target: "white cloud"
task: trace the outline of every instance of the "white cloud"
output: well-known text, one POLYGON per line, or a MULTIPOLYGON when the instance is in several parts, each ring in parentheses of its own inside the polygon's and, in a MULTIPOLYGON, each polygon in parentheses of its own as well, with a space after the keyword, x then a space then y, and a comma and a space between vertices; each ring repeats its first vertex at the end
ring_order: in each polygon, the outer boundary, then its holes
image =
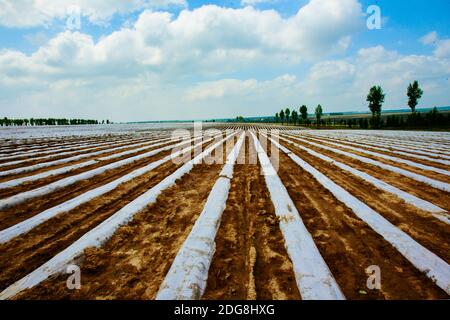
POLYGON ((430 45, 435 43, 438 39, 438 35, 436 31, 432 31, 421 38, 419 40, 425 45, 430 45))
MULTIPOLYGON (((290 64, 296 64, 302 60, 315 59, 345 50, 350 42, 350 35, 360 27, 361 9, 356 0, 340 0, 341 4, 346 4, 345 9, 335 5, 336 0, 313 0, 308 4, 301 8, 296 16, 284 19, 274 10, 260 11, 250 7, 239 9, 222 8, 215 6, 206 6, 193 10, 183 10, 175 19, 170 13, 144 11, 132 28, 123 28, 102 38, 95 43, 90 35, 68 31, 59 34, 30 56, 19 58, 26 61, 21 68, 22 73, 33 74, 33 69, 27 69, 27 65, 38 65, 43 69, 48 69, 51 75, 58 74, 62 77, 104 75, 116 75, 120 77, 133 77, 138 74, 155 73, 181 77, 194 74, 201 75, 218 75, 260 65, 285 65, 287 60, 290 64)), ((43 73, 34 75, 42 79, 48 75, 43 73)), ((0 54, 0 66, 3 58, 0 54)))
POLYGON ((437 45, 435 50, 434 53, 437 57, 442 57, 440 58, 446 57, 450 57, 450 39, 445 39, 447 40, 440 40, 437 45))
POLYGON ((276 1, 277 0, 241 0, 241 5, 246 6, 244 5, 249 5, 251 6, 256 5, 262 3, 268 3, 276 1))
POLYGON ((344 60, 325 61, 317 64, 312 67, 308 76, 301 82, 300 86, 308 98, 312 100, 318 97, 325 100, 323 104, 334 111, 349 109, 357 110, 365 107, 365 97, 371 86, 376 85, 381 85, 387 94, 385 108, 398 108, 406 105, 406 89, 408 84, 415 80, 419 81, 420 85, 424 88, 425 94, 421 102, 421 106, 447 105, 450 101, 448 89, 450 72, 450 60, 434 56, 416 55, 402 55, 395 51, 390 51, 381 46, 376 47, 360 49, 355 57, 348 58, 344 60))
POLYGON ((441 58, 450 57, 450 39, 440 39, 438 33, 435 31, 433 31, 419 39, 424 45, 431 45, 435 47, 434 54, 437 57, 441 58))
POLYGON ((8 27, 26 27, 45 26, 50 24, 56 19, 65 19, 70 13, 70 8, 74 6, 79 7, 82 15, 87 18, 90 22, 98 24, 107 21, 115 14, 124 14, 147 8, 163 8, 172 5, 187 6, 186 0, 94 0, 28 0, 0 0, 0 25, 8 27))
MULTIPOLYGON (((5 116, 54 116, 108 118, 117 121, 152 119, 187 119, 201 117, 271 114, 281 106, 322 103, 327 111, 364 108, 366 93, 371 85, 382 84, 388 94, 386 106, 398 107, 405 103, 405 88, 410 81, 419 80, 425 91, 424 104, 443 104, 449 102, 448 81, 450 70, 445 40, 440 40, 433 56, 402 55, 381 46, 362 49, 354 56, 339 60, 329 60, 334 53, 345 53, 351 42, 352 35, 364 27, 362 7, 356 0, 312 0, 291 17, 284 18, 274 10, 260 10, 250 7, 236 9, 206 6, 192 10, 185 9, 176 17, 167 12, 143 11, 135 23, 105 36, 96 41, 90 35, 78 32, 65 31, 51 39, 30 55, 14 50, 0 50, 0 109, 5 116), (296 73, 297 66, 304 60, 313 65, 304 77, 296 73), (267 74, 283 74, 268 80, 259 80, 267 74)), ((123 11, 132 10, 124 3, 123 11)))
POLYGON ((236 79, 225 79, 214 81, 200 83, 186 91, 185 95, 186 101, 198 101, 214 99, 220 99, 232 97, 242 97, 254 95, 259 95, 263 93, 267 90, 284 90, 291 85, 295 83, 296 77, 292 75, 286 74, 271 80, 259 82, 255 79, 242 80, 236 79))

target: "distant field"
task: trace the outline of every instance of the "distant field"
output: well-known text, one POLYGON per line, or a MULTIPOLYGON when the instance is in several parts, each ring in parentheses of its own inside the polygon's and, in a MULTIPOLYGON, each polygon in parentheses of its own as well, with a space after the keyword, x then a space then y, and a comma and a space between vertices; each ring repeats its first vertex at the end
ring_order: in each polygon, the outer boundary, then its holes
POLYGON ((322 130, 294 130, 285 126, 267 137, 267 132, 274 126, 234 124, 214 124, 202 129, 216 129, 212 136, 194 136, 191 124, 135 124, 83 127, 1 128, 0 134, 0 299, 326 299, 448 299, 450 294, 450 133, 397 131, 322 130), (77 291, 67 288, 67 266, 81 268, 81 286, 77 291), (379 268, 381 274, 381 288, 367 287, 368 273, 379 268), (171 139, 172 129, 187 128, 190 135, 176 140, 171 139))

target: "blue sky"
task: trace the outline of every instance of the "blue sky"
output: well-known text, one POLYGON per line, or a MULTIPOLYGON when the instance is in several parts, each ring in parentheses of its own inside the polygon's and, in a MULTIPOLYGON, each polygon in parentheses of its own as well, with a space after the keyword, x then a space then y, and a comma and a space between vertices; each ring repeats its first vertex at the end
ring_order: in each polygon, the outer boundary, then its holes
POLYGON ((296 107, 306 103, 312 110, 319 102, 327 112, 366 110, 365 96, 371 85, 381 84, 387 93, 385 109, 397 109, 405 106, 404 92, 408 83, 418 79, 426 93, 419 106, 450 105, 450 31, 447 14, 450 10, 450 2, 445 0, 412 1, 388 0, 232 0, 217 1, 183 0, 134 0, 127 2, 116 0, 83 0, 61 1, 7 0, 0 3, 0 116, 17 117, 70 117, 109 118, 115 121, 233 117, 237 115, 252 116, 273 114, 282 107, 296 107), (369 30, 366 26, 366 10, 371 4, 381 8, 382 25, 380 30, 369 30), (66 24, 68 17, 66 5, 77 5, 81 13, 81 29, 68 30, 66 24))

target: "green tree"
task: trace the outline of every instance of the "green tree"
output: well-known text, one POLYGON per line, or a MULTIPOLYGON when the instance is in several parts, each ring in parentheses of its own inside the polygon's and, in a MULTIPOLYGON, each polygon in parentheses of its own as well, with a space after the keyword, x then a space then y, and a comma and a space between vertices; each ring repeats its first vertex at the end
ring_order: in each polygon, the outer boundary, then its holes
POLYGON ((423 93, 423 91, 419 86, 418 81, 414 81, 412 84, 410 83, 407 90, 408 102, 408 104, 412 111, 412 113, 415 113, 415 109, 418 103, 418 100, 422 97, 423 93))
POLYGON ((277 124, 279 122, 279 118, 280 118, 278 113, 275 114, 275 120, 277 124))
POLYGON ((315 112, 317 124, 317 126, 320 126, 321 118, 323 114, 323 109, 321 105, 320 104, 316 107, 315 112))
POLYGON ((281 110, 280 113, 280 118, 282 122, 282 125, 284 123, 285 115, 284 110, 281 110))
POLYGON ((286 122, 289 124, 290 122, 290 116, 291 112, 289 108, 286 108, 285 111, 286 122))
POLYGON ((308 110, 306 106, 304 105, 302 105, 299 110, 301 115, 302 122, 306 122, 306 121, 308 118, 308 110))
POLYGON ((380 128, 381 124, 381 115, 382 103, 383 105, 385 99, 385 95, 381 87, 379 86, 373 86, 370 90, 366 100, 369 102, 369 108, 372 114, 372 127, 375 128, 380 128))
POLYGON ((296 110, 293 110, 292 113, 292 117, 291 115, 293 123, 295 125, 296 125, 298 120, 298 114, 296 110))

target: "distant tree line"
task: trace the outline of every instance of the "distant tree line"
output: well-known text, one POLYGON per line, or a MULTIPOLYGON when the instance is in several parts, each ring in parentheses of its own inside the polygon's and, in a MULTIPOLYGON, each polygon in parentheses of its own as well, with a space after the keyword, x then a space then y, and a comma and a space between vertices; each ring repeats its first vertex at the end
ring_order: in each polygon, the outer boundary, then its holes
POLYGON ((372 118, 339 119, 329 119, 321 121, 321 125, 329 127, 343 127, 355 129, 386 128, 384 129, 405 129, 446 128, 450 127, 450 113, 445 114, 439 112, 436 107, 426 113, 421 113, 417 112, 413 114, 405 115, 392 115, 381 117, 377 119, 375 125, 372 118))
POLYGON ((81 125, 104 124, 108 124, 111 122, 108 120, 102 120, 101 122, 97 120, 75 119, 67 119, 61 118, 63 119, 53 118, 41 118, 19 119, 9 119, 6 117, 2 118, 4 119, 0 119, 0 125, 3 126, 42 126, 65 125, 81 125))
POLYGON ((408 100, 408 105, 411 109, 411 114, 407 115, 401 114, 382 117, 381 113, 383 104, 386 96, 381 86, 373 86, 369 91, 367 97, 368 107, 372 115, 370 119, 365 118, 353 119, 330 119, 322 120, 323 112, 323 108, 320 104, 314 109, 315 121, 310 120, 308 116, 308 108, 304 105, 299 108, 299 111, 286 108, 276 113, 274 119, 276 123, 292 125, 315 126, 344 126, 350 128, 368 129, 395 128, 446 128, 450 126, 450 113, 446 115, 439 112, 436 107, 427 113, 422 113, 416 112, 416 107, 423 94, 423 90, 420 87, 418 81, 414 81, 408 85, 406 93, 408 100))

